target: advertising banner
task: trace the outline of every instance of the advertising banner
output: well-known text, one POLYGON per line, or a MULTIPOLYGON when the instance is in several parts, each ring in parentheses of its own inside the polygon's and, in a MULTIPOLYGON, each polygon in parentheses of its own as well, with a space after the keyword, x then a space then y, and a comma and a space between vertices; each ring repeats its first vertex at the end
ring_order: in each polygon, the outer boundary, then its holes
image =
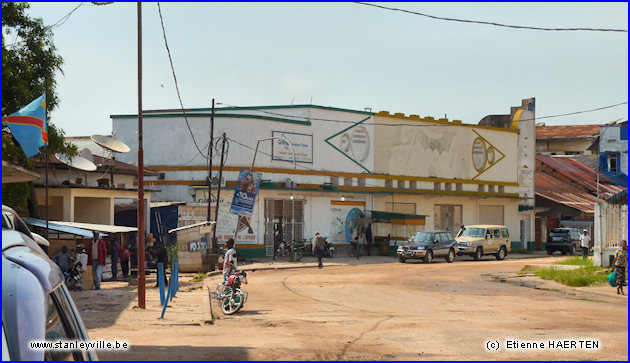
POLYGON ((345 202, 341 201, 331 201, 331 225, 330 234, 328 241, 335 244, 348 243, 359 233, 361 239, 361 233, 360 229, 361 225, 360 221, 364 216, 365 203, 352 201, 345 202))
POLYGON ((261 182, 262 174, 250 171, 245 169, 241 169, 233 199, 231 209, 231 213, 248 217, 252 215, 255 201, 261 182))

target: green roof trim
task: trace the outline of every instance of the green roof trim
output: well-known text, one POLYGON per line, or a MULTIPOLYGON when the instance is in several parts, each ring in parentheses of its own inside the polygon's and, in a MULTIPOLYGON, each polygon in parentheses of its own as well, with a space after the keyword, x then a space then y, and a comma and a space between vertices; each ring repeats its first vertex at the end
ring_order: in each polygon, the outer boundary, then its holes
POLYGON ((428 216, 424 215, 418 215, 399 213, 392 212, 376 211, 371 211, 371 216, 373 220, 382 220, 386 221, 395 220, 415 220, 420 219, 424 220, 428 216))
MULTIPOLYGON (((311 108, 334 111, 347 112, 366 115, 374 115, 373 112, 354 110, 349 109, 326 106, 303 104, 299 105, 287 105, 265 106, 256 106, 234 107, 222 107, 217 110, 259 110, 282 109, 290 109, 311 108)), ((211 108, 194 108, 190 111, 211 111, 211 108)), ((217 108, 215 108, 216 113, 217 108)))
MULTIPOLYGON (((253 119, 257 119, 280 122, 309 126, 311 125, 311 121, 301 121, 260 115, 242 114, 227 114, 215 113, 214 118, 234 118, 253 119)), ((183 117, 184 117, 184 113, 166 113, 164 114, 143 114, 143 119, 152 118, 183 117)), ((211 118, 211 113, 186 113, 186 118, 211 118)), ((137 119, 138 115, 110 115, 110 118, 115 119, 137 119)))

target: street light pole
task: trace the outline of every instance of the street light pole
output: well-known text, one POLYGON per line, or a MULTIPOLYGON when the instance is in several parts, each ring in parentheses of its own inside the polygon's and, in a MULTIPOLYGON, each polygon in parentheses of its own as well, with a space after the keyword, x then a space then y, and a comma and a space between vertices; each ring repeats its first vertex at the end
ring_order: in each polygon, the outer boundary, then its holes
POLYGON ((145 310, 145 271, 144 267, 145 259, 145 238, 144 233, 145 229, 144 216, 144 197, 143 152, 143 137, 142 98, 142 21, 141 2, 137 2, 137 9, 138 55, 138 190, 137 213, 137 223, 138 227, 137 236, 138 241, 137 245, 138 261, 138 307, 145 310))

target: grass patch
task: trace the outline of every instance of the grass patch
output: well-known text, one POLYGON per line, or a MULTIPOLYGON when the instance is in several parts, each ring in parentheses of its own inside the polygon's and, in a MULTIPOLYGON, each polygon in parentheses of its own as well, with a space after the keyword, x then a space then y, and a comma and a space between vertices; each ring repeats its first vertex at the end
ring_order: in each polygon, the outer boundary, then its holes
POLYGON ((601 272, 606 270, 605 269, 594 266, 585 267, 571 270, 560 270, 552 267, 550 268, 543 268, 534 270, 534 273, 542 279, 556 281, 565 285, 577 287, 582 286, 593 286, 607 284, 607 274, 601 272))
POLYGON ((193 280, 193 282, 201 282, 207 277, 206 273, 199 273, 193 280))
POLYGON ((519 248, 511 248, 511 249, 510 253, 521 254, 529 254, 533 252, 527 249, 519 248))
POLYGON ((588 258, 585 259, 581 256, 572 256, 574 257, 569 257, 556 262, 553 264, 564 265, 573 265, 590 267, 594 267, 594 263, 593 263, 592 259, 588 258))

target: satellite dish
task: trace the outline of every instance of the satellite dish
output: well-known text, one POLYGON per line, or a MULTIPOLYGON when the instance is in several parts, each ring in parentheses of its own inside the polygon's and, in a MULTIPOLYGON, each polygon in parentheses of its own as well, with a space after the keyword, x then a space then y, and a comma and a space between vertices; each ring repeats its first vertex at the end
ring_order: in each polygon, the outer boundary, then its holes
POLYGON ((79 156, 82 157, 91 162, 94 163, 94 158, 92 152, 87 148, 83 148, 83 149, 79 151, 79 156))
POLYGON ((83 157, 79 156, 75 156, 71 159, 64 154, 56 153, 55 156, 62 163, 72 167, 78 169, 86 171, 95 171, 97 168, 95 164, 89 160, 83 157))
POLYGON ((95 143, 102 147, 118 153, 126 153, 130 151, 130 147, 121 141, 117 140, 110 136, 100 135, 92 135, 91 138, 95 143))

